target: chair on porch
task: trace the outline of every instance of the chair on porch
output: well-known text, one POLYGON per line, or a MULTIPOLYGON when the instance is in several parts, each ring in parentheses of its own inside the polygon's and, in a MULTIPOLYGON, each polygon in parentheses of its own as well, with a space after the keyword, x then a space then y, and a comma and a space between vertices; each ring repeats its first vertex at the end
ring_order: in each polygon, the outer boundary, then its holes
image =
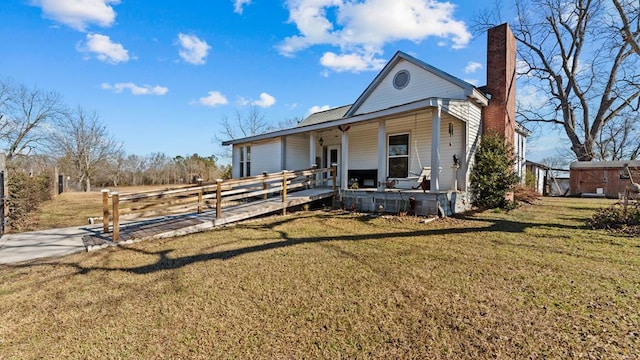
POLYGON ((417 181, 417 185, 411 189, 415 189, 413 190, 420 188, 425 192, 430 189, 431 172, 431 168, 429 167, 423 167, 420 174, 419 175, 417 181))

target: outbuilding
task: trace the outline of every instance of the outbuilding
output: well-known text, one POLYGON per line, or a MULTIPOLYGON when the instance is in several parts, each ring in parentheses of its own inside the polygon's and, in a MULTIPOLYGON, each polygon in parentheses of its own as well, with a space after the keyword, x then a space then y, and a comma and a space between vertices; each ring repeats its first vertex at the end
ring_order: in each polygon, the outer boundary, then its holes
POLYGON ((576 196, 617 198, 621 198, 625 192, 625 188, 630 185, 632 180, 636 183, 640 181, 640 161, 636 160, 630 160, 628 161, 611 161, 589 162, 573 162, 570 166, 570 195, 576 196))

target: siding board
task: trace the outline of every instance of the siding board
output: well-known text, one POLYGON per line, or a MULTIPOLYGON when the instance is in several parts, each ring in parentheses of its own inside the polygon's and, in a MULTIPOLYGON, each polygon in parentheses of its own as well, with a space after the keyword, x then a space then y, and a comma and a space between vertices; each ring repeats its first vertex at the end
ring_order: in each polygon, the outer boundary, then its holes
POLYGON ((280 137, 266 142, 246 144, 251 146, 251 175, 258 175, 265 171, 270 173, 274 172, 278 172, 282 170, 281 162, 282 156, 282 147, 280 137))
POLYGON ((309 135, 307 134, 288 135, 285 139, 285 143, 286 155, 285 166, 287 170, 298 170, 305 169, 310 167, 309 160, 309 153, 310 149, 309 144, 309 135))

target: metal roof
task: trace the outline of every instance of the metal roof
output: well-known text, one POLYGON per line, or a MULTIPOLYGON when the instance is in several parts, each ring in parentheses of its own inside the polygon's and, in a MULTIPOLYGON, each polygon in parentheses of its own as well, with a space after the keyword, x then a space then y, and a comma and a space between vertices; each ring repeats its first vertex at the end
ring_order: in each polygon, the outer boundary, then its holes
POLYGON ((298 124, 296 127, 301 127, 336 120, 343 118, 348 109, 352 106, 350 105, 346 105, 339 107, 330 109, 323 111, 317 112, 310 115, 298 124))
POLYGON ((580 161, 574 162, 570 164, 570 169, 584 169, 607 168, 624 168, 625 165, 636 168, 640 167, 640 160, 629 160, 625 161, 580 161))

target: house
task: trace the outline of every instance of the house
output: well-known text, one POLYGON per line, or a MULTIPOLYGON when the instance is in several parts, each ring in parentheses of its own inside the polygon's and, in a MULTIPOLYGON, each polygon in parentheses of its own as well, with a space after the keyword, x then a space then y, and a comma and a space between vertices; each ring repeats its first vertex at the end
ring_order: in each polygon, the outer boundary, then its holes
POLYGON ((523 168, 527 132, 515 122, 515 88, 516 42, 507 23, 488 30, 487 86, 478 88, 399 50, 352 104, 312 114, 293 128, 222 142, 233 147, 232 174, 234 178, 284 170, 304 169, 312 166, 327 167, 337 163, 338 181, 343 201, 351 201, 351 206, 364 210, 384 209, 394 212, 407 207, 407 197, 413 197, 412 212, 427 214, 442 211, 450 214, 469 207, 468 193, 470 173, 482 133, 496 133, 505 137, 506 142, 513 145, 519 160, 515 168, 523 168), (425 178, 424 189, 412 190, 425 178))

